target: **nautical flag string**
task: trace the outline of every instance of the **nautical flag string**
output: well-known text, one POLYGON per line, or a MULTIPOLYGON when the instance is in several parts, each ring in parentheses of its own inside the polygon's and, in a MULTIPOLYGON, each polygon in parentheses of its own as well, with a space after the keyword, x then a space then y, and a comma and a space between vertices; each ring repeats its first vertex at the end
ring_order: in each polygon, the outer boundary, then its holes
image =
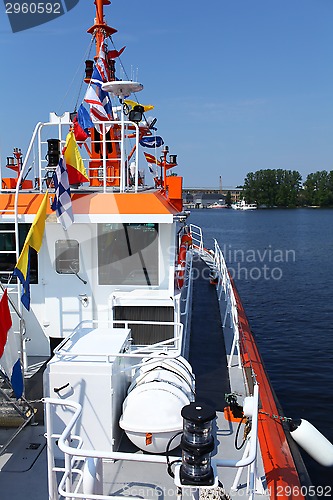
POLYGON ((74 131, 74 135, 77 142, 80 143, 84 142, 88 138, 90 134, 89 129, 95 126, 94 125, 91 120, 89 113, 81 103, 78 110, 76 115, 73 120, 74 131))
POLYGON ((12 321, 8 301, 8 294, 7 289, 4 292, 0 302, 0 364, 3 370, 11 384, 13 390, 16 398, 18 399, 22 396, 24 385, 20 359, 18 342, 12 327, 12 321))
POLYGON ((124 102, 126 105, 132 109, 136 106, 140 106, 143 107, 144 112, 146 112, 154 109, 154 105, 149 104, 147 105, 128 99, 127 98, 124 102))
MULTIPOLYGON (((102 42, 100 46, 99 55, 97 61, 96 61, 94 69, 96 69, 101 77, 103 82, 105 82, 109 80, 109 72, 106 60, 106 58, 104 46, 104 42, 102 42)), ((93 72, 92 78, 94 78, 94 74, 93 72)))
POLYGON ((67 135, 64 149, 63 154, 68 176, 69 184, 78 184, 83 183, 89 181, 87 173, 75 139, 74 132, 70 131, 67 135))
POLYGON ((162 146, 164 143, 162 137, 158 136, 143 136, 139 141, 141 146, 149 148, 156 148, 162 146))
POLYGON ((162 165, 161 161, 156 158, 155 156, 148 153, 144 152, 145 157, 148 164, 157 164, 155 165, 160 166, 162 165))
MULTIPOLYGON (((85 102, 89 104, 90 108, 90 114, 92 121, 94 124, 96 129, 99 133, 103 133, 103 128, 102 124, 97 124, 96 121, 109 121, 109 118, 101 101, 94 90, 90 84, 87 90, 84 99, 85 102)), ((105 133, 107 133, 111 126, 106 124, 105 129, 105 133)))
POLYGON ((116 50, 112 50, 107 52, 108 59, 114 59, 118 58, 122 54, 126 47, 126 45, 119 50, 120 51, 116 50))
POLYGON ((85 107, 81 104, 77 112, 77 118, 78 122, 82 128, 87 134, 89 130, 89 128, 93 127, 94 126, 92 122, 89 114, 85 107))
POLYGON ((99 56, 94 66, 92 75, 91 79, 91 83, 95 84, 97 87, 96 93, 103 106, 108 117, 112 117, 112 106, 110 101, 108 92, 104 91, 102 88, 102 83, 109 81, 109 72, 107 64, 106 59, 103 42, 100 48, 99 56))
POLYGON ((102 89, 102 84, 107 80, 104 80, 95 64, 91 80, 92 81, 90 82, 95 84, 97 88, 97 92, 96 93, 104 108, 107 115, 111 117, 112 115, 112 106, 110 101, 108 92, 107 92, 102 89))
POLYGON ((65 162, 62 157, 56 169, 53 177, 55 189, 55 196, 51 207, 56 213, 58 220, 61 224, 64 229, 66 230, 70 227, 74 220, 72 208, 71 196, 68 175, 65 162))

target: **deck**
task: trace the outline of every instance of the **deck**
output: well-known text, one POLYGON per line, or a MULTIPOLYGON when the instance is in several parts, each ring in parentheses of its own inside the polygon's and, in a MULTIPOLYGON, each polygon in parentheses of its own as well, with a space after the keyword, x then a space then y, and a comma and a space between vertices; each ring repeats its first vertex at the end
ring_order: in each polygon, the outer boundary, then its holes
MULTIPOLYGON (((213 459, 241 459, 245 447, 238 451, 234 445, 238 422, 230 422, 224 417, 225 394, 235 390, 241 403, 246 393, 242 372, 237 366, 236 357, 229 371, 227 365, 232 339, 232 329, 227 325, 222 329, 225 305, 223 295, 218 302, 215 286, 209 283, 209 268, 206 263, 198 259, 193 262, 197 277, 194 281, 193 296, 193 310, 190 349, 190 358, 197 380, 197 400, 203 400, 217 410, 217 417, 214 430, 216 447, 213 453, 213 459)), ((44 500, 48 499, 47 486, 46 451, 43 422, 36 422, 37 425, 27 426, 0 458, 1 500, 10 500, 14 497, 30 500, 44 500)), ((104 486, 103 494, 121 497, 135 496, 141 498, 167 500, 177 497, 177 488, 172 477, 168 475, 165 463, 145 463, 139 462, 144 453, 135 449, 125 436, 121 442, 120 451, 135 452, 138 456, 138 462, 105 460, 103 464, 104 486)), ((247 469, 241 470, 235 483, 237 469, 228 467, 218 469, 220 482, 229 493, 232 485, 239 487, 231 492, 231 498, 246 497, 247 469)), ((264 492, 265 480, 261 458, 259 453, 256 484, 261 499, 265 500, 270 497, 264 492)), ((182 451, 178 448, 170 453, 175 457, 180 457, 182 451)), ((34 396, 40 381, 37 380, 32 384, 34 396)), ((190 489, 184 489, 183 497, 191 497, 190 489)), ((241 442, 242 430, 238 436, 241 442)))
POLYGON ((215 286, 211 284, 208 278, 210 269, 206 263, 201 260, 195 260, 193 264, 193 272, 195 277, 193 287, 192 318, 190 340, 190 353, 189 360, 196 376, 196 400, 205 402, 215 409, 222 412, 225 405, 225 394, 230 392, 230 386, 229 375, 226 363, 226 353, 224 341, 222 334, 222 323, 215 286))

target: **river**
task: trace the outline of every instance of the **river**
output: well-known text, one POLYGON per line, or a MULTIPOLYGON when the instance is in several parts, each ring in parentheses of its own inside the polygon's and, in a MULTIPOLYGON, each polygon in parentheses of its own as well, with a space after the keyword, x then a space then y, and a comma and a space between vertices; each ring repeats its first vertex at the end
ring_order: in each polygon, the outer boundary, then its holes
MULTIPOLYGON (((305 209, 240 211, 221 209, 191 210, 189 221, 202 227, 205 247, 213 248, 213 236, 217 239, 224 252, 235 281, 271 381, 286 416, 307 419, 333 443, 333 209, 305 209)), ((333 486, 332 468, 326 468, 318 464, 306 454, 302 454, 312 480, 315 486, 333 486)))

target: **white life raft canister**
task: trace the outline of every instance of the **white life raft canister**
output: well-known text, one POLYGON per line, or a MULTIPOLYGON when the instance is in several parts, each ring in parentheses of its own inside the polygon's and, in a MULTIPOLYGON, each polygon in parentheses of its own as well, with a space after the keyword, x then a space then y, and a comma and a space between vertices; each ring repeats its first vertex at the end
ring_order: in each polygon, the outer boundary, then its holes
MULTIPOLYGON (((194 400, 194 378, 190 364, 184 358, 180 357, 176 359, 148 359, 136 372, 123 405, 123 412, 119 422, 120 427, 124 430, 131 441, 142 450, 153 453, 164 453, 171 438, 183 429, 183 421, 180 410, 194 400)), ((179 445, 181 435, 170 442, 170 450, 179 445)))

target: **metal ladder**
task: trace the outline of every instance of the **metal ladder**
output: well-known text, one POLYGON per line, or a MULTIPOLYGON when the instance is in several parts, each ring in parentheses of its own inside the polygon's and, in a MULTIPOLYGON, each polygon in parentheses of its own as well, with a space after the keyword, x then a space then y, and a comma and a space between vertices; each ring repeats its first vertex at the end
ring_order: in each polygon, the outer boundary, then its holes
MULTIPOLYGON (((22 311, 20 299, 20 294, 21 288, 17 278, 15 278, 15 282, 9 284, 11 277, 11 271, 0 271, 0 296, 1 298, 6 288, 8 293, 8 300, 11 312, 12 318, 16 318, 13 322, 13 330, 14 334, 18 335, 20 340, 20 353, 21 363, 25 370, 27 363, 26 357, 24 354, 25 350, 24 348, 25 323, 22 315, 22 311), (1 283, 1 276, 8 275, 8 284, 1 283)), ((8 222, 4 222, 4 224, 9 224, 13 226, 11 229, 5 229, 1 230, 1 234, 10 234, 14 236, 14 245, 9 249, 0 250, 0 254, 10 255, 11 254, 15 256, 15 261, 16 261, 20 251, 18 233, 15 222, 16 211, 15 208, 2 211, 8 215, 12 215, 14 219, 9 218, 8 222)))
POLYGON ((5 374, 0 369, 0 455, 2 455, 20 432, 30 423, 32 423, 36 412, 32 405, 23 397, 18 401, 13 395, 12 389, 5 374))
MULTIPOLYGON (((15 438, 25 427, 29 423, 33 420, 35 414, 35 410, 31 404, 25 399, 24 394, 18 402, 13 392, 7 375, 0 369, 0 431, 4 428, 5 432, 0 432, 0 455, 5 452, 5 451, 15 438)), ((8 299, 10 306, 12 315, 17 315, 20 329, 21 349, 21 357, 22 353, 23 336, 25 332, 24 320, 20 312, 19 312, 12 299, 8 295, 8 299)), ((0 292, 4 292, 5 288, 1 282, 0 285, 0 292)), ((17 294, 18 292, 18 285, 17 288, 17 294)))
MULTIPOLYGON (((34 418, 36 411, 32 405, 25 398, 24 394, 18 401, 13 392, 8 376, 2 371, 0 365, 0 431, 4 429, 4 432, 0 432, 0 455, 5 451, 15 438, 34 418)), ((0 298, 7 288, 8 300, 13 322, 13 333, 19 335, 20 343, 19 351, 23 370, 27 369, 27 360, 24 347, 25 323, 22 314, 22 310, 20 298, 21 288, 19 281, 16 277, 14 282, 10 284, 11 271, 0 271, 0 298), (1 276, 8 275, 8 280, 7 284, 1 282, 1 276)), ((16 222, 17 212, 18 194, 16 189, 14 205, 10 208, 1 211, 8 217, 8 221, 3 222, 12 228, 4 229, 0 233, 13 235, 14 243, 9 249, 5 249, 0 250, 0 254, 15 255, 15 263, 20 253, 20 247, 18 227, 16 222)))
MULTIPOLYGON (((11 271, 0 271, 0 293, 5 291, 7 287, 8 294, 8 298, 12 310, 18 321, 19 329, 13 331, 17 334, 20 334, 21 342, 21 360, 24 367, 26 367, 26 359, 23 359, 23 352, 24 352, 22 339, 25 332, 24 323, 20 299, 20 294, 21 288, 17 278, 15 278, 15 282, 9 284, 11 276, 11 271), (2 284, 1 278, 4 274, 8 276, 8 281, 6 285, 2 284)), ((1 211, 8 215, 12 215, 14 220, 8 220, 7 224, 11 224, 14 228, 1 230, 1 234, 12 234, 14 237, 14 248, 9 250, 5 249, 0 251, 0 254, 11 254, 15 256, 16 261, 20 252, 18 232, 15 227, 15 222, 16 212, 15 208, 1 211)))

